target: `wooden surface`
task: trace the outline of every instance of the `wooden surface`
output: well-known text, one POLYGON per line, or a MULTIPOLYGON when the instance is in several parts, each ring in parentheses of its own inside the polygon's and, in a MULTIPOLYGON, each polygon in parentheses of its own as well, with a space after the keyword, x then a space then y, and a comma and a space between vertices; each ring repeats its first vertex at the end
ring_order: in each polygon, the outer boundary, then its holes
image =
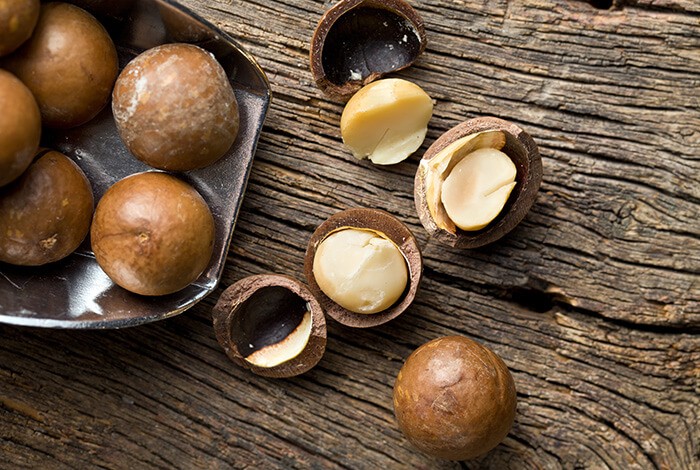
POLYGON ((342 105, 325 98, 314 86, 308 69, 308 46, 315 23, 330 3, 307 0, 188 0, 183 3, 236 37, 259 61, 272 83, 274 99, 262 137, 221 287, 253 273, 277 272, 302 278, 305 244, 316 226, 338 210, 361 205, 386 209, 407 223, 417 236, 425 258, 425 276, 414 305, 398 319, 372 330, 352 330, 329 320, 328 350, 317 368, 300 377, 287 380, 262 379, 230 363, 214 338, 210 312, 222 288, 187 313, 166 321, 120 331, 56 331, 0 326, 0 467, 7 468, 443 468, 700 468, 700 3, 695 0, 621 0, 610 10, 596 9, 584 0, 429 0, 412 2, 425 20, 429 46, 415 66, 397 75, 419 83, 437 102, 422 150, 402 164, 384 169, 356 160, 341 146, 338 126, 342 105), (420 155, 442 132, 462 121, 482 114, 510 119, 531 133, 540 147, 545 167, 542 189, 533 210, 511 236, 489 247, 469 252, 445 248, 430 240, 419 223, 412 200, 413 178, 420 155), (391 402, 392 383, 405 358, 421 343, 446 334, 463 334, 482 342, 501 355, 514 374, 519 399, 515 426, 502 445, 481 459, 463 464, 437 461, 414 451, 395 427, 391 402))

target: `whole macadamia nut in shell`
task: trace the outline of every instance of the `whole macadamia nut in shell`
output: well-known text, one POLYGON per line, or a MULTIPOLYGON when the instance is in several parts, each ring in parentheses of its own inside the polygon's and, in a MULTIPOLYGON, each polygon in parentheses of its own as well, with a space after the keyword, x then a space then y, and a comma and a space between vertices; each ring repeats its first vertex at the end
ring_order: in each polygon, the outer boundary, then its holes
POLYGON ((32 161, 39 144, 41 132, 41 118, 39 109, 33 96, 27 87, 18 79, 8 72, 0 70, 0 123, 0 187, 5 185, 16 179, 25 171, 32 161))
POLYGON ((107 31, 92 15, 78 7, 64 3, 49 3, 42 5, 40 16, 32 37, 5 61, 4 66, 16 75, 33 93, 41 111, 43 124, 49 127, 66 128, 78 126, 92 119, 107 103, 118 72, 118 61, 116 49, 107 31))
POLYGON ((130 62, 124 69, 117 80, 113 93, 112 109, 119 132, 129 151, 145 163, 156 168, 173 171, 185 171, 205 167, 220 159, 234 143, 239 130, 239 115, 237 102, 233 90, 224 70, 212 55, 199 47, 188 44, 166 44, 146 51, 130 62))
POLYGON ((466 460, 483 455, 500 443, 512 427, 516 409, 516 392, 512 377, 507 367, 497 355, 483 345, 462 336, 447 336, 430 341, 417 349, 409 356, 397 377, 394 388, 394 408, 399 427, 411 443, 420 450, 435 457, 450 460, 466 460))
POLYGON ((82 170, 69 158, 57 151, 49 151, 37 160, 16 180, 4 187, 0 188, 0 261, 22 266, 37 266, 57 261, 67 256, 77 248, 88 233, 94 206, 93 194, 90 184, 82 170))
POLYGON ((147 172, 129 176, 117 182, 108 189, 97 205, 91 231, 92 247, 98 264, 116 284, 134 293, 145 295, 164 295, 179 291, 198 278, 208 265, 213 252, 215 230, 213 217, 207 204, 198 192, 190 185, 169 174, 158 172, 147 172))
POLYGON ((2 0, 0 3, 0 56, 8 54, 15 50, 30 37, 39 17, 40 5, 40 0, 2 0))

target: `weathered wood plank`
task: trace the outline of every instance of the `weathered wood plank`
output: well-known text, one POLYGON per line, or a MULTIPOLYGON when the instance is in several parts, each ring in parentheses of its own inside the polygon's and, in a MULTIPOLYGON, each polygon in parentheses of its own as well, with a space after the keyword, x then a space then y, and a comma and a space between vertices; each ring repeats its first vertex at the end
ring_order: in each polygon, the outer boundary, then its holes
POLYGON ((339 209, 362 205, 388 210, 406 222, 418 237, 425 256, 425 281, 411 309, 388 325, 358 332, 329 322, 328 351, 316 369, 298 378, 276 381, 255 376, 230 364, 214 337, 209 313, 221 289, 181 317, 129 330, 84 332, 48 331, 0 326, 0 441, 1 467, 208 468, 459 468, 460 464, 435 461, 414 451, 394 426, 390 388, 403 361, 415 347, 437 336, 458 333, 483 341, 501 355, 514 373, 519 401, 515 428, 501 446, 480 460, 460 465, 469 468, 690 468, 700 467, 700 103, 700 5, 692 0, 616 1, 609 11, 575 0, 474 1, 430 0, 413 3, 425 20, 430 45, 416 65, 398 75, 418 82, 437 102, 424 148, 406 162, 387 169, 356 160, 341 147, 338 126, 342 104, 328 100, 315 88, 308 70, 308 45, 315 23, 330 2, 305 0, 187 1, 183 3, 236 37, 260 62, 271 80, 274 96, 222 282, 222 289, 245 275, 276 271, 302 278, 305 244, 317 225, 339 209), (545 167, 542 191, 531 213, 515 232, 494 246, 470 252, 446 249, 428 238, 417 218, 412 198, 413 178, 420 155, 443 131, 467 118, 486 114, 509 118, 529 131, 540 145, 545 167))

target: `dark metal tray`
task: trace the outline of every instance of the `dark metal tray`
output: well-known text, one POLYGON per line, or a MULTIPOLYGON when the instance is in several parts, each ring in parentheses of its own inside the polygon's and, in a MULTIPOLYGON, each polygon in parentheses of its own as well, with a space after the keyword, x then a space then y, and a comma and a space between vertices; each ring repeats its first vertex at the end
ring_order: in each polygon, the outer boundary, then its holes
MULTIPOLYGON (((257 143, 271 98, 270 88, 264 73, 253 58, 229 36, 176 3, 164 0, 112 1, 89 1, 76 2, 93 13, 108 29, 117 47, 121 67, 143 50, 165 43, 176 42, 193 43, 213 53, 226 71, 235 91, 240 113, 240 128, 238 137, 232 148, 220 161, 204 169, 178 174, 199 191, 208 203, 215 218, 216 240, 213 256, 208 267, 196 282, 176 293, 159 297, 147 297, 133 294, 113 284, 96 262, 87 239, 75 253, 63 260, 43 267, 22 268, 0 263, 0 322, 41 327, 72 328, 117 328, 137 325, 177 315, 191 307, 215 288, 222 273, 235 223, 246 185, 257 143)), ((59 132, 44 132, 41 145, 59 150, 74 160, 89 177, 97 201, 111 184, 128 175, 150 169, 129 153, 120 140, 109 105, 94 119, 81 127, 59 132)))

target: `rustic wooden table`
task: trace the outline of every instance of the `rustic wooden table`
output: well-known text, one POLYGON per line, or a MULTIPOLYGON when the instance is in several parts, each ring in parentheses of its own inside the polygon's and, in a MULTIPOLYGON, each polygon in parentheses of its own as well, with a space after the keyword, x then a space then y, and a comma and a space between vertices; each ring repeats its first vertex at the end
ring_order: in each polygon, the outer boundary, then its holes
POLYGON ((519 397, 515 427, 503 443, 482 459, 461 464, 465 468, 700 468, 700 3, 696 0, 618 0, 607 10, 604 0, 429 0, 412 2, 425 20, 429 45, 415 66, 396 75, 419 83, 437 102, 424 147, 406 162, 384 169, 356 160, 340 145, 339 122, 342 104, 325 98, 313 83, 308 67, 309 42, 316 23, 330 3, 310 0, 185 0, 185 5, 234 36, 257 58, 270 79, 274 95, 220 288, 196 307, 177 318, 129 329, 110 331, 62 331, 0 326, 0 467, 67 468, 460 468, 460 464, 436 461, 413 450, 394 424, 391 396, 394 379, 405 358, 421 343, 442 335, 461 334, 483 342, 500 354, 513 372, 519 397), (215 340, 210 312, 223 288, 247 275, 274 271, 302 278, 304 250, 314 228, 334 212, 357 205, 386 209, 407 223, 419 240, 425 259, 424 281, 414 304, 402 317, 376 329, 352 330, 329 320, 328 350, 317 368, 298 378, 276 381, 256 376, 231 364, 215 340), (443 132, 464 119, 490 114, 514 121, 534 135, 543 156, 544 180, 537 202, 521 226, 495 245, 472 251, 450 250, 430 240, 418 220, 413 203, 413 179, 421 153, 443 132))

